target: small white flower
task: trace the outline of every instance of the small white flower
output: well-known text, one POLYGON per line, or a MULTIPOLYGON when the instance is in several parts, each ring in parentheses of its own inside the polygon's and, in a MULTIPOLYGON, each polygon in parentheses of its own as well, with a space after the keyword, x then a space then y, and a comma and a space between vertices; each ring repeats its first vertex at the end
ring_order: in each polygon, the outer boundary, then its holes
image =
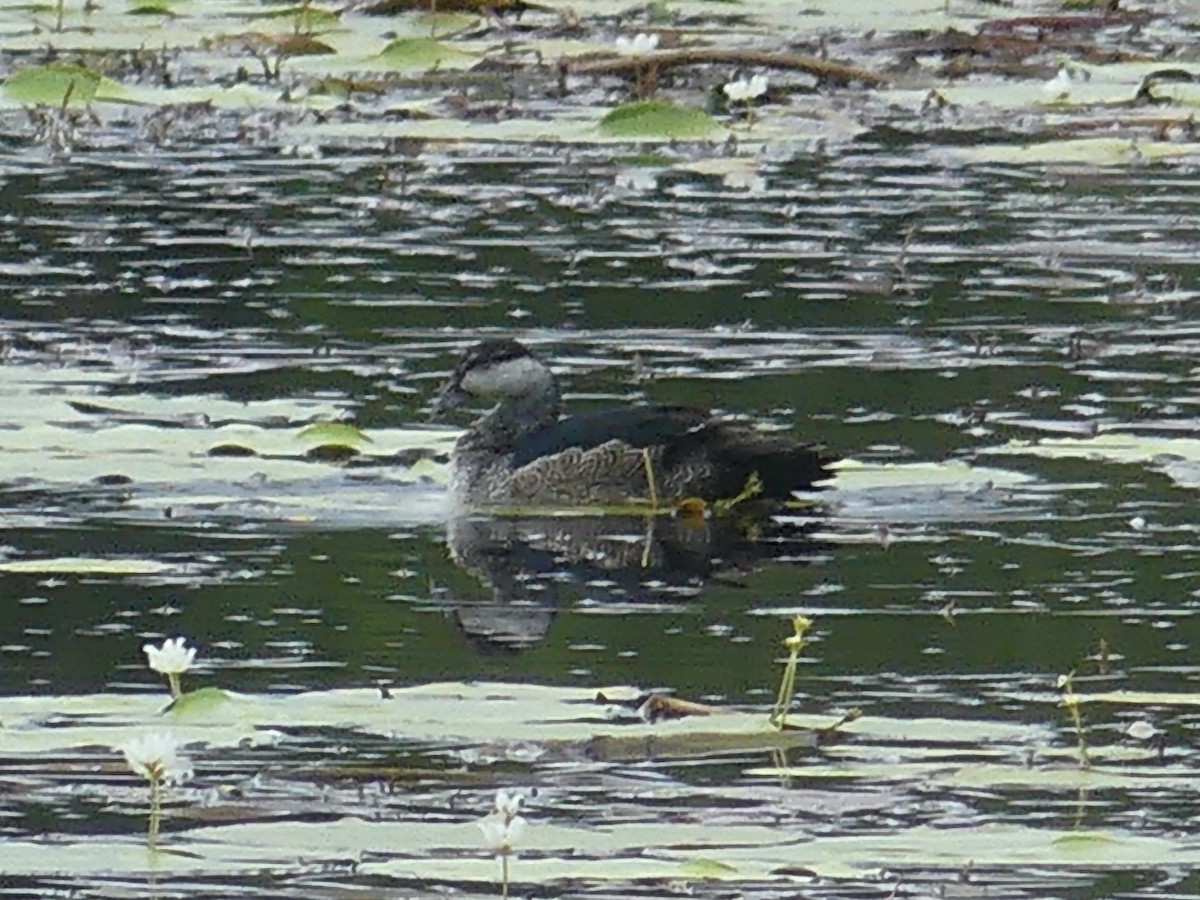
POLYGON ((160 648, 150 644, 143 645, 143 650, 147 655, 150 668, 163 674, 170 675, 178 675, 184 673, 191 667, 197 652, 197 648, 185 646, 187 640, 182 637, 165 640, 160 648))
POLYGON ((495 812, 509 819, 517 818, 525 799, 525 795, 518 791, 508 791, 501 789, 497 791, 495 802, 495 812))
POLYGON ((1147 526, 1146 518, 1140 516, 1136 516, 1129 520, 1129 525, 1131 529, 1138 531, 1144 530, 1147 526))
POLYGON ((1150 722, 1144 720, 1140 720, 1130 724, 1125 731, 1126 735, 1138 741, 1147 742, 1161 734, 1150 722))
POLYGON ((659 43, 659 35, 640 33, 634 37, 618 36, 615 43, 618 51, 624 54, 638 56, 647 54, 657 48, 659 43))
POLYGON ((767 180, 761 175, 754 172, 732 171, 725 174, 722 180, 725 187, 739 191, 745 191, 752 194, 761 194, 767 190, 767 180))
POLYGON ((1069 95, 1071 89, 1074 81, 1069 70, 1064 67, 1059 69, 1054 78, 1044 83, 1043 88, 1046 92, 1053 94, 1057 99, 1069 95))
POLYGON ((179 753, 180 745, 170 734, 163 732, 151 732, 134 739, 120 748, 131 770, 152 782, 170 782, 178 784, 185 782, 192 775, 191 762, 179 753))
POLYGON ((618 188, 635 192, 652 192, 658 189, 658 170, 642 167, 631 167, 618 172, 615 178, 615 183, 618 188))
POLYGON ((527 825, 527 820, 517 814, 510 817, 498 812, 494 812, 476 822, 483 835, 484 840, 488 847, 500 855, 510 855, 523 835, 527 825))
POLYGON ((731 102, 747 102, 765 94, 768 88, 768 81, 765 75, 758 74, 749 79, 740 79, 724 84, 723 91, 731 102))

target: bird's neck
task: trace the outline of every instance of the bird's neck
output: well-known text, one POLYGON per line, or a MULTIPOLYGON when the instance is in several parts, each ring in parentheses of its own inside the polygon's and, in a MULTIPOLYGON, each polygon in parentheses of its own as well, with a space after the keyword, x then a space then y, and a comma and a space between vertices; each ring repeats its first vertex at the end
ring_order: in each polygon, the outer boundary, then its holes
POLYGON ((518 438, 557 422, 561 413, 561 397, 556 387, 549 387, 526 396, 507 398, 481 419, 471 429, 473 445, 500 448, 510 447, 518 438))

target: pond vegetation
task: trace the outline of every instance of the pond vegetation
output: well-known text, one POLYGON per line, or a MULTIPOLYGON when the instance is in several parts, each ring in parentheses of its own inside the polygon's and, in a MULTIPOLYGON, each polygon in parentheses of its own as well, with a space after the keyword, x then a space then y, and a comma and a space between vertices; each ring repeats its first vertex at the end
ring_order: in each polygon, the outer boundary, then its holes
POLYGON ((0 584, 9 616, 0 645, 0 877, 5 896, 462 896, 1163 897, 1197 893, 1196 713, 1196 385, 1196 14, 1181 4, 864 0, 478 3, 69 0, 0 9, 0 283, 7 299, 0 317, 0 584), (825 442, 841 459, 830 490, 765 522, 745 522, 733 510, 512 510, 494 517, 447 517, 445 459, 458 431, 426 424, 435 384, 480 334, 517 336, 554 362, 572 408, 649 400, 693 404, 825 442))

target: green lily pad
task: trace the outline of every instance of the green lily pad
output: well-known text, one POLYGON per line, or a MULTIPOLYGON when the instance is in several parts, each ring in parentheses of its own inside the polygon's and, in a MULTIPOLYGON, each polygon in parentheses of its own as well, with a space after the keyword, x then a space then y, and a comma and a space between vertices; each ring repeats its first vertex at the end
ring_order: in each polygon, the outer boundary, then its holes
POLYGON ((696 108, 681 106, 665 100, 653 99, 624 104, 612 110, 602 118, 598 126, 602 132, 612 136, 634 138, 697 138, 708 137, 721 130, 721 126, 703 111, 696 108))
POLYGON ((45 575, 155 575, 175 571, 179 566, 151 559, 129 558, 100 558, 64 557, 51 559, 16 560, 0 563, 0 572, 45 575))
POLYGON ((172 17, 178 15, 178 3, 173 0, 131 0, 127 13, 131 15, 157 16, 172 17))
POLYGON ((737 867, 716 859, 698 857, 682 862, 681 869, 686 877, 704 880, 714 880, 736 876, 738 872, 737 867))
POLYGON ((94 99, 101 82, 100 74, 86 67, 61 63, 54 63, 46 65, 30 67, 17 72, 5 79, 2 90, 9 98, 25 104, 60 106, 64 104, 86 104, 94 99))
POLYGON ((465 12, 459 12, 439 11, 407 16, 414 28, 432 36, 452 34, 474 26, 480 19, 479 15, 475 15, 465 12))
POLYGON ((221 709, 229 703, 235 697, 231 693, 216 687, 206 687, 193 691, 184 693, 170 703, 164 712, 176 719, 192 719, 205 716, 221 709))
POLYGON ((968 164, 1001 163, 1023 165, 1079 164, 1101 166, 1123 166, 1138 163, 1167 161, 1186 158, 1194 159, 1200 156, 1200 144, 1140 141, 1125 137, 1089 137, 1045 141, 1027 144, 982 144, 977 146, 949 148, 944 154, 952 160, 968 164))
POLYGON ((251 20, 270 19, 284 19, 294 24, 297 33, 311 32, 319 28, 335 27, 340 25, 340 17, 337 11, 307 4, 303 4, 249 13, 246 18, 251 20))
POLYGON ((369 436, 354 425, 343 422, 317 422, 302 429, 297 435, 297 439, 316 444, 323 447, 340 447, 358 449, 364 444, 373 442, 369 436))
POLYGON ((429 38, 401 38, 391 42, 378 55, 378 59, 394 70, 425 70, 441 68, 464 68, 475 60, 476 56, 451 45, 429 38))

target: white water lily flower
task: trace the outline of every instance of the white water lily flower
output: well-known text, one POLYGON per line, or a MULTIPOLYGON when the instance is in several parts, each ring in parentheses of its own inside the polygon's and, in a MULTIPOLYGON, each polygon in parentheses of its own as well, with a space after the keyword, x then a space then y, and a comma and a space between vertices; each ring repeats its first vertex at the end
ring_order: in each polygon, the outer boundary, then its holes
POLYGON ((186 638, 179 637, 165 640, 160 648, 150 644, 143 645, 143 650, 147 655, 150 668, 163 674, 170 675, 178 675, 184 673, 191 667, 197 652, 196 648, 186 646, 186 638))
POLYGON ((495 812, 477 821, 477 825, 482 832, 485 843, 499 855, 504 856, 511 854, 523 835, 527 826, 527 820, 517 814, 510 817, 498 812, 495 812))
POLYGON ((525 795, 518 791, 508 791, 501 789, 497 791, 495 802, 495 812, 505 818, 512 819, 517 817, 521 808, 525 801, 525 795))
POLYGON ((1067 68, 1064 67, 1059 69, 1054 78, 1044 83, 1043 90, 1054 95, 1056 97, 1062 97, 1068 95, 1073 85, 1074 81, 1070 72, 1067 68))
POLYGON ((640 33, 632 38, 624 36, 617 36, 615 43, 616 47, 619 52, 635 56, 647 54, 657 48, 659 43, 659 35, 640 33))
POLYGON ((191 778, 192 770, 190 761, 179 753, 180 746, 173 736, 165 732, 151 732, 134 739, 120 748, 131 770, 152 782, 168 782, 180 784, 191 778))
POLYGON ((760 74, 748 79, 739 79, 728 83, 723 86, 723 91, 731 102, 747 102, 765 94, 768 88, 768 80, 766 76, 760 74))
POLYGON ((1140 720, 1130 724, 1125 731, 1126 735, 1138 741, 1147 742, 1161 734, 1150 721, 1140 720))

